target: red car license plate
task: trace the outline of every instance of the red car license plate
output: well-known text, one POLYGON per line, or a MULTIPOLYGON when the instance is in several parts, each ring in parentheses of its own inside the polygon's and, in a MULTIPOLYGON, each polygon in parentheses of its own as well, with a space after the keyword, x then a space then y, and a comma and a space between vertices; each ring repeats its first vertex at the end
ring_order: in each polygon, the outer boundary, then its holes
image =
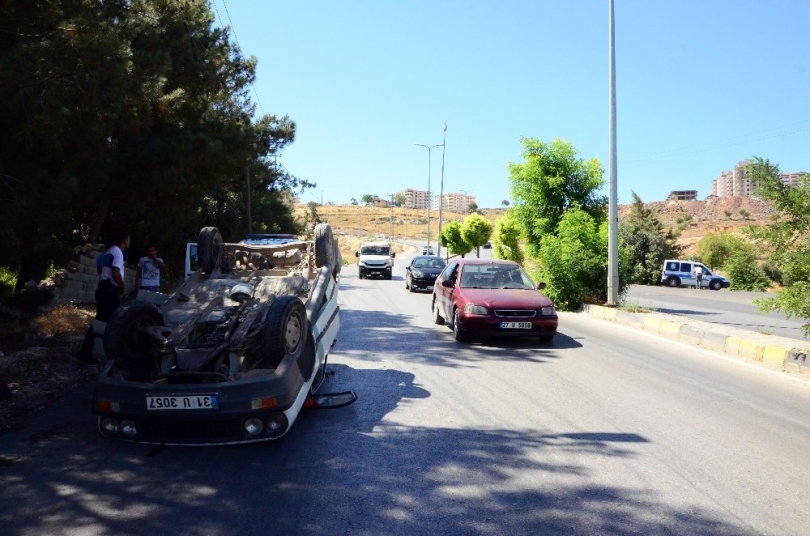
POLYGON ((531 329, 532 327, 531 322, 501 322, 500 326, 502 330, 503 329, 531 329))

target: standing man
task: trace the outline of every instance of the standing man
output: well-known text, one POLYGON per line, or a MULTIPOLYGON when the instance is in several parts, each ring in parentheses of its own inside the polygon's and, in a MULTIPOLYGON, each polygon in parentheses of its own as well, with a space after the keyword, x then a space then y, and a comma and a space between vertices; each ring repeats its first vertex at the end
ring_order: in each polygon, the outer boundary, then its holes
POLYGON ((702 283, 703 269, 701 265, 696 264, 694 269, 695 273, 696 283, 697 288, 700 289, 702 288, 702 283))
POLYGON ((143 290, 158 292, 160 291, 160 279, 161 269, 167 267, 162 259, 157 256, 156 246, 150 245, 147 248, 147 255, 140 258, 137 265, 136 278, 137 288, 143 290))
MULTIPOLYGON (((107 322, 115 310, 119 307, 121 298, 125 294, 124 271, 124 257, 123 253, 130 245, 130 234, 121 228, 114 236, 113 245, 104 253, 101 265, 99 282, 95 293, 96 303, 96 319, 103 322, 107 322)), ((95 363, 92 353, 94 338, 92 324, 87 332, 81 348, 76 356, 79 360, 88 363, 95 363)))

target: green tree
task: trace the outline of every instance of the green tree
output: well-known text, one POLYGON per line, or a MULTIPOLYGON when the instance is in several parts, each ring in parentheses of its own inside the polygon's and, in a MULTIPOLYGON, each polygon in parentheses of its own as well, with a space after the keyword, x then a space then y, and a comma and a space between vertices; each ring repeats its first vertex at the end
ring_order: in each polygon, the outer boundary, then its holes
POLYGON ((468 206, 468 212, 472 213, 476 213, 477 212, 479 207, 478 206, 476 202, 470 202, 468 206))
POLYGON ((520 225, 527 242, 527 251, 534 256, 544 236, 554 234, 559 223, 567 211, 576 207, 590 215, 597 222, 601 223, 605 218, 607 198, 597 192, 604 185, 603 170, 597 159, 582 161, 572 144, 555 138, 549 145, 534 138, 522 138, 524 163, 509 163, 509 171, 513 204, 509 210, 520 225))
MULTIPOLYGON (((546 234, 542 240, 538 258, 540 266, 537 276, 548 284, 545 292, 560 310, 575 310, 583 303, 604 303, 607 298, 607 263, 608 227, 605 221, 600 222, 585 211, 578 208, 574 208, 565 212, 559 223, 557 234, 546 234)), ((623 294, 628 283, 630 270, 625 248, 620 248, 620 282, 619 295, 623 294)))
POLYGON ((443 227, 440 238, 441 245, 447 248, 447 249, 450 254, 459 255, 463 258, 468 253, 472 250, 473 247, 463 239, 461 234, 462 224, 458 221, 453 220, 443 227))
POLYGON ((480 258, 480 247, 490 240, 492 233, 492 225, 486 218, 476 213, 474 213, 465 218, 460 230, 461 238, 469 245, 476 250, 476 256, 480 258))
POLYGON ((359 204, 356 198, 351 198, 351 200, 350 204, 353 205, 357 205, 359 204))
POLYGON ((631 282, 637 284, 653 285, 660 283, 660 276, 663 263, 666 259, 678 258, 682 250, 677 244, 678 234, 671 230, 665 230, 664 225, 654 210, 646 207, 639 196, 633 191, 632 196, 633 203, 629 216, 620 224, 619 232, 622 245, 626 249, 631 271, 631 282))
POLYGON ((521 231, 519 226, 515 220, 507 214, 496 221, 493 247, 494 257, 500 259, 506 259, 511 260, 520 264, 524 263, 524 255, 519 243, 521 231))
POLYGON ((19 267, 19 281, 42 278, 46 264, 70 251, 75 244, 109 238, 115 226, 127 226, 133 235, 132 251, 142 250, 147 241, 160 243, 166 261, 179 267, 184 244, 204 225, 218 225, 226 237, 242 237, 249 226, 244 212, 249 195, 255 218, 266 228, 290 230, 294 225, 291 208, 283 202, 284 191, 313 186, 275 166, 272 157, 294 140, 295 124, 288 117, 255 116, 255 106, 249 99, 249 88, 255 77, 256 58, 245 57, 229 37, 229 30, 215 27, 208 3, 177 0, 141 0, 137 3, 45 0, 41 2, 11 2, 1 7, 0 76, 0 129, 8 135, 0 146, 0 211, 4 216, 4 232, 0 240, 0 264, 19 267), (245 174, 251 173, 250 192, 246 191, 245 174))
POLYGON ((730 258, 737 252, 743 251, 753 255, 753 245, 741 237, 724 232, 704 236, 697 244, 697 253, 701 260, 713 270, 718 268, 722 269, 730 258))
POLYGON ((766 159, 756 157, 746 168, 746 176, 758 186, 754 193, 761 199, 770 201, 779 212, 780 218, 763 227, 749 225, 745 230, 746 235, 754 241, 776 267, 781 271, 785 287, 776 297, 756 300, 762 311, 781 310, 789 318, 795 316, 806 321, 802 328, 804 336, 810 336, 810 275, 810 175, 803 173, 798 186, 790 186, 782 183, 778 166, 773 165, 766 159))
POLYGON ((378 195, 369 194, 365 194, 361 197, 361 201, 364 205, 369 206, 376 202, 378 202, 380 199, 378 195))
POLYGON ((729 210, 724 210, 724 214, 727 218, 731 219, 732 215, 731 211, 729 210))
POLYGON ((394 197, 394 201, 397 205, 398 206, 404 206, 407 200, 407 198, 402 194, 396 194, 394 197))
POLYGON ((750 215, 750 213, 748 210, 744 209, 740 209, 739 212, 739 213, 743 218, 744 219, 749 219, 750 215))
POLYGON ((503 200, 501 203, 502 206, 507 207, 511 204, 510 203, 508 200, 503 200))

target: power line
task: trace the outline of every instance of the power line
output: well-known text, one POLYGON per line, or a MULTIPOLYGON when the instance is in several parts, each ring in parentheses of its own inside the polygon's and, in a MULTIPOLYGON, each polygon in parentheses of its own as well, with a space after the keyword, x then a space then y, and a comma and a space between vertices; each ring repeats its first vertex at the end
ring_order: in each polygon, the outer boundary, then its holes
POLYGON ((647 161, 687 155, 710 151, 723 148, 736 146, 754 142, 807 131, 810 130, 810 126, 795 129, 788 131, 781 131, 782 129, 810 123, 810 119, 798 122, 740 135, 712 142, 687 146, 673 150, 628 160, 628 163, 647 161), (779 132, 765 136, 751 137, 763 133, 776 131, 774 130, 779 130, 779 132), (725 143, 742 138, 747 138, 740 141, 729 143, 725 143))
MULTIPOLYGON (((225 0, 220 0, 223 4, 224 9, 225 9, 229 24, 230 27, 237 45, 241 51, 242 49, 238 39, 235 28, 230 17, 229 12, 225 0)), ((255 88, 255 84, 251 84, 251 87, 256 98, 257 103, 263 116, 266 115, 264 111, 257 92, 255 88)), ((222 20, 216 5, 216 0, 213 0, 212 3, 214 6, 218 19, 222 20)))

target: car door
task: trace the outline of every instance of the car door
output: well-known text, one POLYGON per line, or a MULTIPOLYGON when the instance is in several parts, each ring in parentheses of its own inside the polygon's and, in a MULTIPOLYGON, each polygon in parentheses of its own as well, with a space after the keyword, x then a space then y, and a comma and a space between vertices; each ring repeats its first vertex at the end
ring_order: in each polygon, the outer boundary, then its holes
POLYGON ((458 266, 458 262, 451 262, 441 273, 434 287, 437 293, 436 300, 439 310, 444 318, 447 319, 448 306, 451 310, 452 302, 452 293, 453 289, 444 287, 441 283, 446 280, 454 281, 458 266))
POLYGON ((413 266, 416 260, 415 258, 411 260, 411 261, 405 268, 405 280, 406 284, 410 286, 412 284, 410 278, 411 278, 413 266))
POLYGON ((682 285, 690 286, 694 286, 696 282, 695 276, 693 272, 693 263, 689 262, 681 262, 680 265, 679 277, 680 277, 682 285))

